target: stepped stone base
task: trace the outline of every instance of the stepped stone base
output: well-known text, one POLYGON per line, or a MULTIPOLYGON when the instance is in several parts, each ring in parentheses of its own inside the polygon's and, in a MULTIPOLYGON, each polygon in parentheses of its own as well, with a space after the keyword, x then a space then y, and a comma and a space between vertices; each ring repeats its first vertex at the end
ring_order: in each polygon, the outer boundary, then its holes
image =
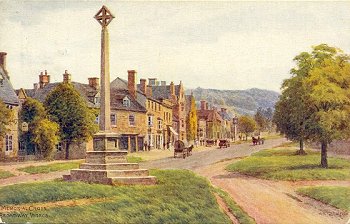
POLYGON ((153 176, 149 176, 149 171, 146 169, 139 169, 139 164, 135 163, 128 163, 126 159, 127 151, 118 151, 110 149, 106 151, 92 151, 86 152, 86 163, 81 163, 79 169, 72 169, 69 175, 63 175, 63 179, 66 181, 80 181, 89 183, 93 183, 115 185, 134 185, 138 184, 145 185, 152 185, 156 184, 156 178, 153 176))

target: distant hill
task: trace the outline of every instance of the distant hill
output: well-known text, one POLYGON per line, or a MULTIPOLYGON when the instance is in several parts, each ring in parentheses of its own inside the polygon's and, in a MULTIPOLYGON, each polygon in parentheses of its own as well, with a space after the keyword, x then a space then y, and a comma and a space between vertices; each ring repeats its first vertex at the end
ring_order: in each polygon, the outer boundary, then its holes
POLYGON ((187 89, 185 94, 190 94, 193 90, 193 94, 197 102, 198 107, 200 100, 206 100, 210 106, 215 106, 219 108, 223 106, 227 107, 229 111, 238 113, 239 114, 245 114, 254 115, 258 107, 266 108, 270 108, 274 109, 275 104, 277 101, 280 94, 274 91, 259 89, 255 88, 244 90, 226 90, 208 89, 204 89, 199 87, 195 89, 187 89))

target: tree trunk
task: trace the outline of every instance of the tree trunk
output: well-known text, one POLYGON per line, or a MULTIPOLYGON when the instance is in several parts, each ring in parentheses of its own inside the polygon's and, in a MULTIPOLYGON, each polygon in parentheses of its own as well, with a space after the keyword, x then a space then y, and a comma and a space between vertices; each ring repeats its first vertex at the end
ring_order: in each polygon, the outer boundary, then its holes
POLYGON ((299 155, 306 155, 306 153, 304 149, 304 142, 302 138, 299 140, 299 147, 300 145, 299 150, 297 153, 299 155))
POLYGON ((324 168, 328 168, 327 152, 327 143, 323 141, 321 143, 321 167, 324 168))
POLYGON ((68 160, 69 158, 69 149, 70 143, 68 142, 66 142, 66 148, 65 159, 68 160))

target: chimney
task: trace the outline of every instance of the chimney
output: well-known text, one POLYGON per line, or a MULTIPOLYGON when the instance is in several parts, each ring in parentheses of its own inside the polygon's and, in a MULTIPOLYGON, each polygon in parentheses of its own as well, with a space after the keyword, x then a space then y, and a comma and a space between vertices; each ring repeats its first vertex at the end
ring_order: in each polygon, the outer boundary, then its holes
POLYGON ((152 93, 153 95, 152 90, 152 86, 148 85, 147 88, 146 92, 147 90, 146 95, 148 97, 152 97, 152 93))
POLYGON ((40 88, 42 88, 48 84, 49 82, 50 84, 50 75, 47 75, 47 70, 45 70, 45 74, 44 75, 42 71, 41 74, 39 76, 39 84, 40 88))
POLYGON ((63 83, 71 83, 71 73, 70 75, 66 69, 65 72, 63 75, 63 83))
POLYGON ((39 89, 39 87, 38 83, 35 83, 33 84, 34 88, 35 91, 39 89))
POLYGON ((0 52, 0 67, 1 65, 6 72, 6 57, 7 53, 5 52, 0 52))
POLYGON ((175 87, 173 82, 171 82, 170 85, 170 93, 171 95, 175 95, 175 87))
POLYGON ((205 109, 208 110, 209 109, 208 102, 206 102, 205 105, 205 109))
POLYGON ((134 70, 128 70, 128 90, 131 96, 135 99, 136 99, 136 71, 134 70))
POLYGON ((155 86, 157 81, 156 80, 158 79, 154 78, 149 78, 149 85, 151 86, 155 86))
POLYGON ((166 81, 161 81, 161 86, 166 86, 166 81))
POLYGON ((147 83, 146 79, 140 79, 140 89, 142 93, 146 94, 146 86, 147 88, 146 81, 147 83))
POLYGON ((201 100, 200 103, 200 109, 202 110, 206 110, 206 108, 207 104, 205 100, 201 100))
POLYGON ((89 86, 95 89, 99 89, 99 78, 95 77, 90 77, 92 78, 88 78, 89 86))

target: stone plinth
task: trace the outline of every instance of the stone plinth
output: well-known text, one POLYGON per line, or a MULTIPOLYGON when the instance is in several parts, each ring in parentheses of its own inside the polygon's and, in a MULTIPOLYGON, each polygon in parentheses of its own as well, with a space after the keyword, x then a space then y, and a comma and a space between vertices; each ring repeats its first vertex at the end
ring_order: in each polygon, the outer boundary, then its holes
POLYGON ((149 176, 149 171, 146 169, 139 169, 139 165, 136 163, 127 163, 126 157, 127 153, 126 151, 91 151, 87 152, 86 159, 86 163, 82 163, 78 169, 72 169, 70 175, 64 175, 64 180, 71 181, 81 181, 83 182, 94 183, 116 185, 129 185, 134 184, 151 185, 156 183, 156 178, 153 176, 149 176))

